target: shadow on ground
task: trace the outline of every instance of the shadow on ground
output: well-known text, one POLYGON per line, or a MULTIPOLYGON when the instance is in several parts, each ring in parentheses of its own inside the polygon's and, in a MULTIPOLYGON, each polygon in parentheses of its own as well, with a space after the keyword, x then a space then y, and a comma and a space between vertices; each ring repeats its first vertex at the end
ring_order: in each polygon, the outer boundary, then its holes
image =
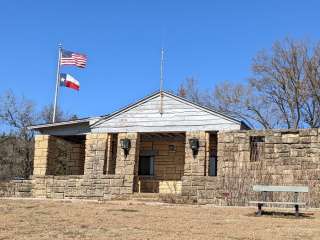
POLYGON ((299 217, 296 217, 294 213, 290 212, 274 211, 262 211, 262 216, 257 216, 256 213, 252 213, 247 215, 247 216, 252 217, 271 217, 276 218, 293 219, 314 219, 314 214, 312 213, 301 213, 300 212, 299 217))

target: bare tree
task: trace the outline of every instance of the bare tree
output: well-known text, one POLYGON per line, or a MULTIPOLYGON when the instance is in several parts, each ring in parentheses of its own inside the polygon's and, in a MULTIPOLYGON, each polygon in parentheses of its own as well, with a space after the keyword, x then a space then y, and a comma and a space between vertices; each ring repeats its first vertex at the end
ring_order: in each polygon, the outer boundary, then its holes
MULTIPOLYGON (((46 106, 45 106, 40 113, 40 118, 41 122, 47 123, 51 123, 52 122, 53 114, 53 105, 51 104, 46 106)), ((67 113, 61 110, 61 108, 57 107, 56 116, 56 120, 57 122, 69 120, 73 120, 77 119, 77 116, 75 114, 73 115, 67 113)))
POLYGON ((320 127, 320 68, 320 43, 317 43, 313 49, 307 49, 306 53, 304 57, 305 84, 304 93, 305 100, 303 106, 302 105, 303 111, 303 116, 306 123, 311 127, 317 128, 320 127))
MULTIPOLYGON (((29 126, 41 123, 46 123, 51 121, 52 113, 52 108, 46 106, 42 111, 38 112, 36 111, 35 104, 31 101, 23 97, 20 98, 16 97, 12 91, 6 91, 0 98, 0 123, 6 133, 0 136, 0 179, 10 178, 16 176, 27 178, 31 173, 32 175, 34 144, 33 139, 34 133, 28 129, 29 126)), ((67 120, 71 117, 60 110, 58 110, 58 121, 67 120)), ((73 114, 72 119, 77 118, 73 114)))
POLYGON ((32 139, 33 135, 27 128, 38 121, 38 117, 35 113, 35 105, 32 101, 28 100, 23 97, 21 99, 17 99, 15 95, 14 95, 12 91, 6 91, 0 98, 0 122, 5 125, 9 126, 11 131, 16 135, 28 140, 32 139))
POLYGON ((304 58, 306 54, 306 45, 302 42, 296 42, 287 39, 283 43, 277 42, 273 45, 271 54, 264 52, 259 53, 254 59, 252 69, 253 69, 254 77, 250 79, 250 85, 266 97, 267 102, 271 105, 277 107, 277 115, 286 128, 295 128, 302 127, 302 108, 305 99, 304 94, 304 89, 305 85, 304 78, 304 58))
POLYGON ((34 103, 22 97, 21 99, 17 99, 11 91, 7 91, 0 99, 0 122, 10 130, 10 134, 2 137, 0 163, 2 167, 6 165, 10 171, 1 174, 13 175, 19 175, 25 177, 29 176, 32 170, 33 160, 33 132, 28 130, 28 127, 38 121, 38 117, 35 113, 35 107, 34 103))
POLYGON ((198 87, 198 82, 195 78, 191 77, 188 77, 180 86, 178 90, 178 95, 182 97, 186 98, 194 102, 198 103, 202 103, 204 97, 203 95, 204 93, 200 91, 200 90, 198 87))
POLYGON ((255 89, 247 85, 241 84, 236 84, 225 81, 215 87, 213 93, 213 100, 211 106, 225 113, 241 120, 248 124, 251 127, 255 127, 257 124, 266 129, 274 128, 277 122, 273 113, 275 109, 267 105, 267 100, 266 102, 265 96, 260 95, 255 92, 255 89))
POLYGON ((279 119, 281 119, 283 125, 288 128, 315 127, 320 127, 320 79, 319 75, 320 59, 320 44, 312 45, 304 41, 298 41, 287 39, 282 42, 276 42, 272 49, 271 54, 263 53, 259 54, 254 60, 253 65, 253 70, 255 77, 250 80, 250 84, 264 94, 269 99, 269 104, 277 107, 279 119))
POLYGON ((200 91, 195 80, 187 79, 180 87, 178 93, 191 100, 220 110, 244 121, 251 126, 260 127, 268 129, 273 128, 289 128, 320 127, 320 43, 313 46, 303 41, 297 41, 286 39, 284 41, 275 43, 270 51, 261 51, 253 60, 252 67, 253 77, 249 81, 242 84, 235 84, 228 82, 224 82, 215 86, 209 95, 207 91, 200 91))

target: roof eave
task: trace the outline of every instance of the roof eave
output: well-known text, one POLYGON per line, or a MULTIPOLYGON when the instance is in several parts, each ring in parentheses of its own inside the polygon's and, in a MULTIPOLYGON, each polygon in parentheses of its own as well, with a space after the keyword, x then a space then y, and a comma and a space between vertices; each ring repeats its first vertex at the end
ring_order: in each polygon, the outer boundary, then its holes
POLYGON ((28 129, 29 130, 36 130, 40 129, 56 127, 63 126, 79 124, 84 123, 89 123, 90 121, 90 119, 85 119, 87 120, 79 120, 69 121, 54 123, 42 124, 29 126, 28 129))

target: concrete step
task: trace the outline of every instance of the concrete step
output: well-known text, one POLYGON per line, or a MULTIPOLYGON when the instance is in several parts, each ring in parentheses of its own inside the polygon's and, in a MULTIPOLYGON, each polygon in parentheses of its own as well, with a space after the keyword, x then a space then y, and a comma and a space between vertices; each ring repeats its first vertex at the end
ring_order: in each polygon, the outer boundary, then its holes
POLYGON ((157 193, 134 193, 131 198, 132 200, 141 201, 159 201, 159 194, 157 193))
POLYGON ((186 202, 184 198, 180 195, 168 194, 162 194, 162 195, 158 193, 134 193, 131 198, 132 200, 144 202, 158 202, 177 203, 184 203, 186 202))

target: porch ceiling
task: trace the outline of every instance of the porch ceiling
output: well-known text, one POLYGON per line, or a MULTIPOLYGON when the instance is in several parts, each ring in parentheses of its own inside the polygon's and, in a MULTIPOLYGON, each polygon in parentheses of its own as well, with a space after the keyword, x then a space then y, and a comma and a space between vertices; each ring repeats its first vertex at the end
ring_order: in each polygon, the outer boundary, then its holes
POLYGON ((152 141, 159 140, 176 141, 184 141, 185 139, 185 133, 181 132, 163 132, 159 133, 145 133, 141 134, 141 140, 144 141, 149 141, 154 140, 152 141))
POLYGON ((65 140, 75 143, 81 143, 87 138, 83 135, 69 135, 67 136, 55 136, 55 137, 64 139, 65 140))

